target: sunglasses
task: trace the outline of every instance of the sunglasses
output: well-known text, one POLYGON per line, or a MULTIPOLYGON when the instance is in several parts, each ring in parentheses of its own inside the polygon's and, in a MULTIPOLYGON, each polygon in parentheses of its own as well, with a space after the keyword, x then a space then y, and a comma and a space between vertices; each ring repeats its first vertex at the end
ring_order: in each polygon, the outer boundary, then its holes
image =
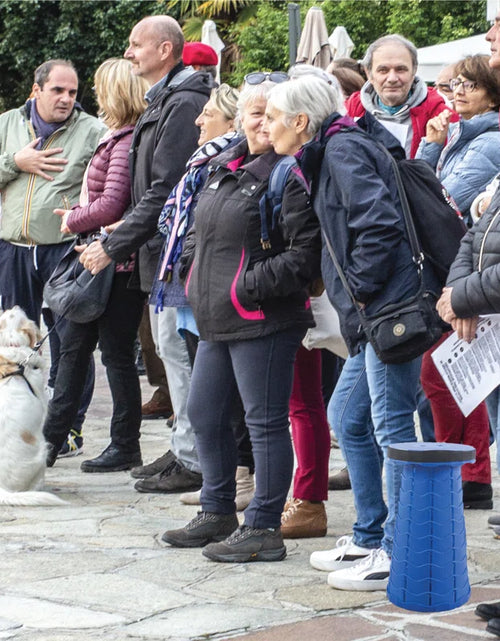
POLYGON ((257 85, 262 83, 267 80, 276 83, 281 83, 289 80, 289 77, 287 73, 278 71, 274 71, 272 72, 252 72, 248 74, 243 78, 245 82, 250 85, 257 85))

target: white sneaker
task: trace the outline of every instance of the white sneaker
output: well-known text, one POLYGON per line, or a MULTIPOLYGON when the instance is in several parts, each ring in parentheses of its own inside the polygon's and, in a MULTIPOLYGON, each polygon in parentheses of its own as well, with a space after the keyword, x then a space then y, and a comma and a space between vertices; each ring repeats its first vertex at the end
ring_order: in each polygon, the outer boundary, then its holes
POLYGON ((379 548, 371 551, 368 557, 360 561, 352 567, 332 572, 328 575, 328 584, 332 587, 343 590, 363 591, 382 590, 386 590, 389 576, 391 561, 387 554, 383 549, 379 548))
POLYGON ((353 536, 342 536, 337 540, 335 549, 330 550, 313 552, 310 557, 310 564, 316 569, 329 572, 350 567, 367 557, 370 553, 371 549, 360 547, 353 543, 353 536))

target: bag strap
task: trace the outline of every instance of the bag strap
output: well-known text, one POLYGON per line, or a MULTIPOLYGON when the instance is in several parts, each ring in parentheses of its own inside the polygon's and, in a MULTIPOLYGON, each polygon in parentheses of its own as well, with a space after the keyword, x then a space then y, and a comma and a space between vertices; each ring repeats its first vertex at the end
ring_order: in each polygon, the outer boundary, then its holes
POLYGON ((293 167, 298 165, 296 159, 292 156, 285 156, 274 165, 269 178, 267 191, 261 198, 259 202, 259 206, 261 225, 261 244, 263 249, 271 249, 267 221, 267 206, 270 205, 272 210, 272 229, 274 229, 275 223, 281 211, 284 190, 290 173, 293 167))
MULTIPOLYGON (((379 142, 370 136, 370 138, 383 152, 390 159, 394 174, 404 220, 412 253, 413 260, 417 268, 420 281, 420 286, 422 289, 423 283, 422 267, 424 260, 424 255, 421 249, 409 206, 408 200, 397 162, 390 152, 379 142)), ((326 246, 343 285, 359 314, 364 318, 366 317, 363 307, 356 299, 352 290, 349 285, 344 272, 336 256, 332 246, 324 230, 322 230, 326 246)), ((368 135, 364 131, 360 130, 363 134, 368 135)))

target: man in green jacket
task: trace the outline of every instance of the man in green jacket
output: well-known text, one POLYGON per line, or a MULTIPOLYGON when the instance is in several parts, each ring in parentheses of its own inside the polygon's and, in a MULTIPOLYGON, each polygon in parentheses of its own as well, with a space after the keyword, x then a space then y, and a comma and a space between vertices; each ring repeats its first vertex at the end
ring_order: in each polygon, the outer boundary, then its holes
MULTIPOLYGON (((78 202, 85 170, 106 128, 96 119, 84 113, 76 101, 78 86, 77 73, 70 61, 49 59, 35 70, 32 97, 21 107, 0 115, 0 307, 6 309, 19 305, 31 319, 40 324, 44 286, 62 256, 67 250, 73 237, 60 232, 60 218, 52 213, 55 208, 67 209, 78 202)), ((94 369, 92 363, 81 400, 77 420, 67 428, 79 436, 87 408, 92 398, 94 379, 94 369)), ((50 340, 52 363, 49 379, 49 388, 56 375, 59 350, 58 334, 64 329, 65 322, 62 318, 56 324, 50 340)), ((55 323, 50 310, 44 310, 44 319, 47 325, 55 323)), ((80 453, 81 449, 68 447, 67 452, 80 453)))
POLYGON ((76 102, 78 83, 77 73, 70 62, 62 60, 49 60, 36 69, 33 96, 21 107, 0 115, 0 186, 1 208, 0 231, 0 284, 1 306, 5 309, 18 305, 23 308, 29 317, 39 324, 43 297, 43 286, 73 238, 60 232, 60 218, 52 213, 55 208, 68 208, 78 202, 85 169, 105 129, 97 119, 84 113, 76 102))

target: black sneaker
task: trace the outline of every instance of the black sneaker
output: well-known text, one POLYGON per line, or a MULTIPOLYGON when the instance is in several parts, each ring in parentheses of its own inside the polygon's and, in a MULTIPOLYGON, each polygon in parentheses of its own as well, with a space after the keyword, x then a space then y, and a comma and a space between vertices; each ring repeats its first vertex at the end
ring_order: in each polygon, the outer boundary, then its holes
POLYGON ((258 529, 243 524, 225 540, 219 543, 211 543, 202 550, 203 555, 211 560, 221 562, 277 561, 284 559, 286 555, 286 548, 284 544, 280 528, 270 529, 258 529))
POLYGON ((175 459, 164 469, 160 472, 152 476, 138 480, 133 487, 139 492, 146 493, 181 493, 187 491, 192 491, 200 489, 202 485, 202 475, 187 469, 180 461, 175 459))
POLYGON ((177 530, 166 531, 162 536, 162 540, 176 547, 189 548, 202 547, 213 541, 222 541, 232 533, 238 526, 238 522, 236 514, 220 514, 200 511, 185 527, 177 530))
POLYGON ((74 457, 83 454, 83 439, 81 431, 78 432, 72 428, 68 434, 66 441, 63 444, 58 454, 58 458, 74 457))

